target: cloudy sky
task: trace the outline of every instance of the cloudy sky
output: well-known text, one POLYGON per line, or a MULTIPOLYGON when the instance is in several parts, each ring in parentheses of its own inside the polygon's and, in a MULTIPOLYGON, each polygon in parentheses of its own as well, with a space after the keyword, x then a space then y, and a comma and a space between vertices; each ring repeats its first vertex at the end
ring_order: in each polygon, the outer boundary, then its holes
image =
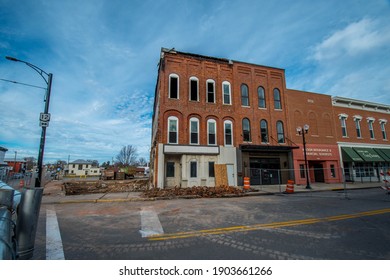
POLYGON ((72 161, 77 159, 111 161, 124 145, 134 145, 137 149, 140 157, 149 158, 152 110, 158 63, 161 47, 174 48, 180 51, 225 58, 285 69, 288 88, 365 100, 378 103, 390 104, 390 2, 385 0, 325 0, 295 0, 139 0, 0 0, 0 146, 9 149, 5 157, 13 157, 16 150, 18 157, 33 156, 37 158, 40 138, 39 113, 44 111, 44 89, 13 83, 5 80, 46 88, 45 82, 35 71, 24 64, 6 60, 4 56, 11 56, 31 63, 54 75, 50 104, 51 121, 47 131, 44 162, 53 162, 59 159, 72 161))

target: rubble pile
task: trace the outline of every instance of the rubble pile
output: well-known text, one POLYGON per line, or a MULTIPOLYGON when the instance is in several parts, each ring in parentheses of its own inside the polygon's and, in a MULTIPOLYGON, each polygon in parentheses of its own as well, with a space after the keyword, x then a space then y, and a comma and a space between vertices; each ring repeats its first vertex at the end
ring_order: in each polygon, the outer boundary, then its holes
POLYGON ((185 188, 179 187, 159 189, 152 189, 144 191, 144 196, 149 198, 160 197, 164 197, 168 198, 173 197, 181 197, 196 198, 194 197, 201 198, 223 197, 234 196, 239 196, 244 194, 244 191, 238 188, 227 186, 206 187, 204 186, 195 186, 193 187, 185 188))
POLYGON ((113 180, 105 181, 101 180, 97 181, 74 181, 64 182, 63 187, 66 195, 77 195, 81 194, 102 193, 128 192, 142 192, 146 190, 149 183, 149 179, 132 179, 134 180, 112 181, 113 180))

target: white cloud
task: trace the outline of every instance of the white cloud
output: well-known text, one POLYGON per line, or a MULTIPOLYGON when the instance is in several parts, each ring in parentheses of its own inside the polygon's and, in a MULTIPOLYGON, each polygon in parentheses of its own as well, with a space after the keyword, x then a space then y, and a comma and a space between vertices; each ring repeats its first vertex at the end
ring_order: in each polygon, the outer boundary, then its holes
POLYGON ((329 37, 315 47, 313 58, 318 61, 323 61, 336 59, 346 55, 351 56, 361 55, 367 52, 371 52, 378 48, 390 43, 390 30, 388 26, 381 26, 379 21, 374 20, 367 18, 365 18, 357 22, 354 22, 341 30, 335 32, 329 37))

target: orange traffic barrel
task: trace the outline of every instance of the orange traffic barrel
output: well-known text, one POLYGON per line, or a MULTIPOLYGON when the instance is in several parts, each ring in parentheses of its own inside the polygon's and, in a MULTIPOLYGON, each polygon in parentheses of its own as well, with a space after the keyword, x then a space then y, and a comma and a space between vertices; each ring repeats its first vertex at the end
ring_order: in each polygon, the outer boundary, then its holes
POLYGON ((249 190, 250 188, 250 178, 248 177, 244 177, 244 188, 245 190, 249 190))
POLYGON ((294 193, 294 181, 292 180, 288 180, 287 182, 286 189, 286 193, 294 193))

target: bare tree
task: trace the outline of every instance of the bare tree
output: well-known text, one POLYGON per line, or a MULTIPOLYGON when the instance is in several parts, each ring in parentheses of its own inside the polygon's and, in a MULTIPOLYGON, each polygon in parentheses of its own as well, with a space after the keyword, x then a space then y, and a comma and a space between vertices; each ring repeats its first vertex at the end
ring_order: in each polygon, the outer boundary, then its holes
POLYGON ((126 145, 128 146, 123 146, 121 150, 117 156, 116 155, 116 160, 123 166, 130 166, 135 164, 138 156, 137 149, 131 145, 126 145))
POLYGON ((138 160, 138 165, 141 166, 146 166, 147 164, 147 162, 145 158, 144 157, 140 157, 138 160))

